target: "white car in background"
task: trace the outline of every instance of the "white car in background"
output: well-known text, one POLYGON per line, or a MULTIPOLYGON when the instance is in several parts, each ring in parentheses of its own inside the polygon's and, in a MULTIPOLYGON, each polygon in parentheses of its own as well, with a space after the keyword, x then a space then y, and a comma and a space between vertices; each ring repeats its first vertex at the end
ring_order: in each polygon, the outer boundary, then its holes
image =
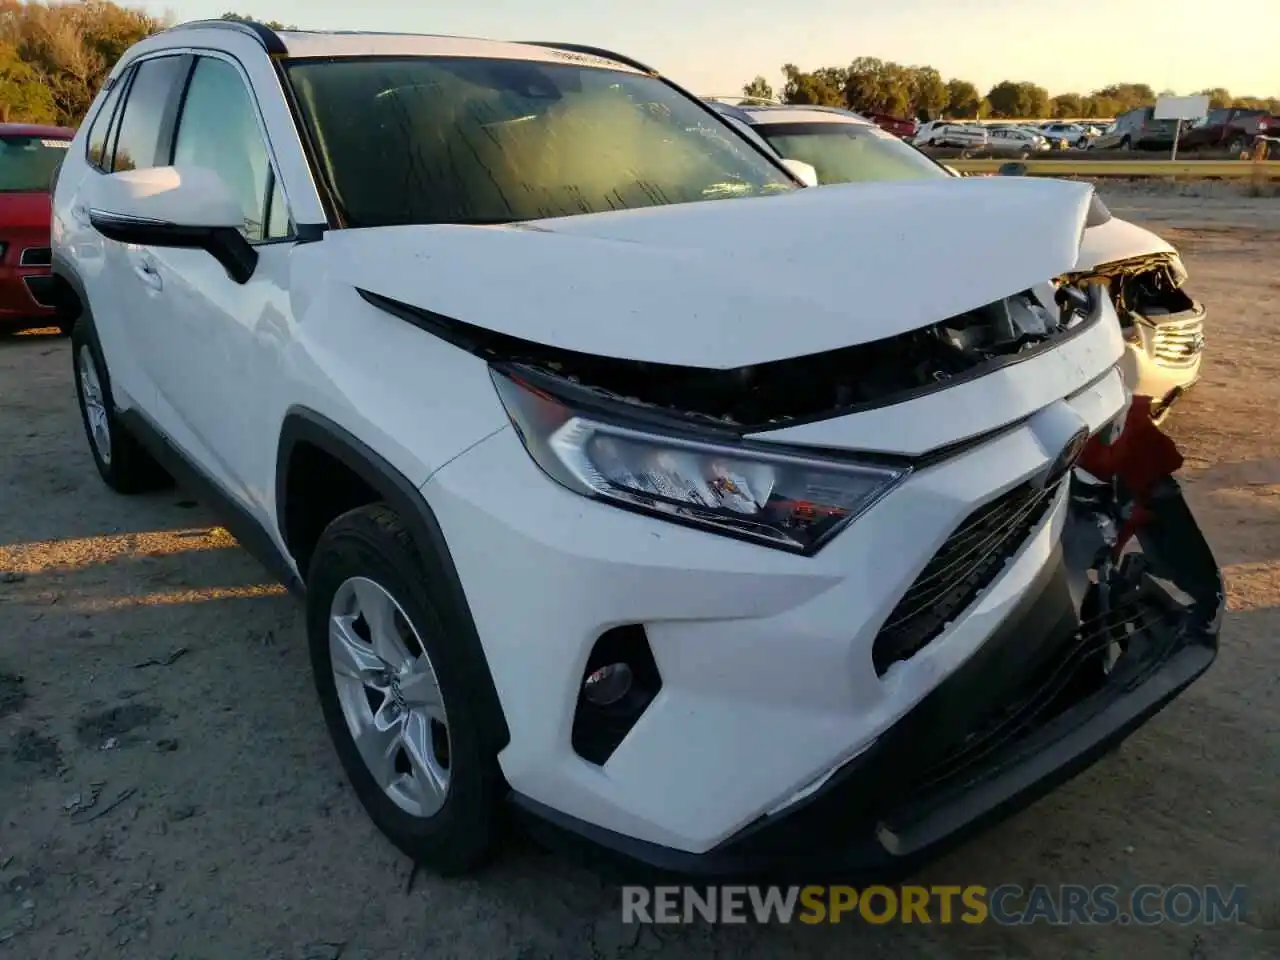
POLYGON ((942 121, 932 121, 922 125, 911 142, 917 146, 951 147, 966 149, 986 147, 988 141, 987 129, 979 124, 966 124, 942 121))
MULTIPOLYGON (((1182 290, 1187 274, 1176 249, 1150 231, 1112 216, 1095 196, 1093 216, 1082 243, 1078 260, 1068 275, 1072 282, 1100 281, 1107 284, 1122 327, 1127 349, 1122 366, 1127 384, 1135 394, 1151 397, 1157 414, 1166 413, 1173 402, 1199 379, 1204 339, 1205 308, 1182 290)), ((848 110, 794 106, 735 107, 715 102, 712 106, 785 158, 812 166, 820 184, 909 179, 937 179, 955 175, 953 171, 848 110)))

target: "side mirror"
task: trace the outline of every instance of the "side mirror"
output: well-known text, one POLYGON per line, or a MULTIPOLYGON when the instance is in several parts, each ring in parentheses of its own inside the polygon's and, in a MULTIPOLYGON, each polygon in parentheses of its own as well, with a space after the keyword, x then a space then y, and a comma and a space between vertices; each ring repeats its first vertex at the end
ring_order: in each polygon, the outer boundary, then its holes
POLYGON ((820 185, 816 169, 810 164, 795 159, 783 158, 781 163, 792 175, 807 187, 815 187, 820 185))
POLYGON ((93 227, 107 239, 142 246, 201 249, 213 256, 237 283, 247 283, 257 266, 257 253, 242 234, 245 222, 244 211, 220 177, 212 170, 196 167, 159 167, 119 172, 98 179, 90 199, 89 219, 93 227))

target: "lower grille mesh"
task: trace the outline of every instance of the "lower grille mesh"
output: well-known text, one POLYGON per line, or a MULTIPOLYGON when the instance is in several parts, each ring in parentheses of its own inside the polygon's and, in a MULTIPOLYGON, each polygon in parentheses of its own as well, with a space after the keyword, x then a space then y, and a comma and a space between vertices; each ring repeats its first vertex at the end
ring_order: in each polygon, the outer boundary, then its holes
POLYGON ((1026 482, 973 512, 949 537, 889 615, 873 643, 872 656, 877 675, 882 675, 893 663, 909 659, 939 635, 946 626, 972 604, 980 592, 991 584, 1049 511, 1059 487, 1041 489, 1026 482))

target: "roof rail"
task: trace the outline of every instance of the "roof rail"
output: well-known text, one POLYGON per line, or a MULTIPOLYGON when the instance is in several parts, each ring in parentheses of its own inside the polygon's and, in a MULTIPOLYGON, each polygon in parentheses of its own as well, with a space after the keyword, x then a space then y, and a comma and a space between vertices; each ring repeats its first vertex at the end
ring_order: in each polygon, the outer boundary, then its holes
POLYGON ((287 55, 287 47, 275 30, 257 21, 226 20, 220 19, 208 19, 183 22, 170 27, 165 33, 187 29, 227 29, 253 36, 269 55, 287 55))
POLYGON ((758 97, 739 95, 706 95, 701 99, 731 106, 741 106, 746 107, 759 105, 764 106, 785 106, 782 102, 775 98, 758 97))
POLYGON ((703 102, 720 115, 733 118, 750 125, 755 121, 745 108, 718 100, 709 98, 703 98, 703 102))
POLYGON ((860 119, 868 119, 850 108, 822 105, 803 105, 804 109, 822 112, 833 113, 839 115, 854 116, 860 119))
POLYGON ((587 55, 611 60, 634 68, 650 75, 658 76, 659 72, 651 67, 630 57, 603 48, 587 45, 550 41, 519 41, 525 44, 587 55))

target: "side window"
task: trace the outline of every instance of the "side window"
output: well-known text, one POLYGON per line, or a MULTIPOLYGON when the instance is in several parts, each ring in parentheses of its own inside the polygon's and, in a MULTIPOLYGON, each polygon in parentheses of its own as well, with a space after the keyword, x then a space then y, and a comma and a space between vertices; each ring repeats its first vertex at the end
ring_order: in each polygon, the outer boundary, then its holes
POLYGON ((272 189, 268 206, 266 239, 278 239, 285 238, 291 235, 290 219, 286 201, 280 186, 279 179, 272 175, 272 189))
POLYGON ((130 87, 120 123, 112 166, 112 172, 168 165, 172 96, 185 75, 188 59, 180 55, 146 60, 137 66, 134 80, 130 87))
POLYGON ((187 91, 179 120, 173 162, 175 166, 198 166, 216 171, 239 202, 244 213, 244 234, 251 242, 289 236, 288 213, 283 196, 273 172, 250 92, 237 70, 228 62, 208 57, 200 57, 187 91))
POLYGON ((127 70, 119 78, 106 97, 90 128, 88 140, 88 160, 95 167, 102 170, 109 169, 111 159, 108 148, 111 132, 114 128, 114 120, 117 106, 122 92, 128 84, 130 74, 127 70))

